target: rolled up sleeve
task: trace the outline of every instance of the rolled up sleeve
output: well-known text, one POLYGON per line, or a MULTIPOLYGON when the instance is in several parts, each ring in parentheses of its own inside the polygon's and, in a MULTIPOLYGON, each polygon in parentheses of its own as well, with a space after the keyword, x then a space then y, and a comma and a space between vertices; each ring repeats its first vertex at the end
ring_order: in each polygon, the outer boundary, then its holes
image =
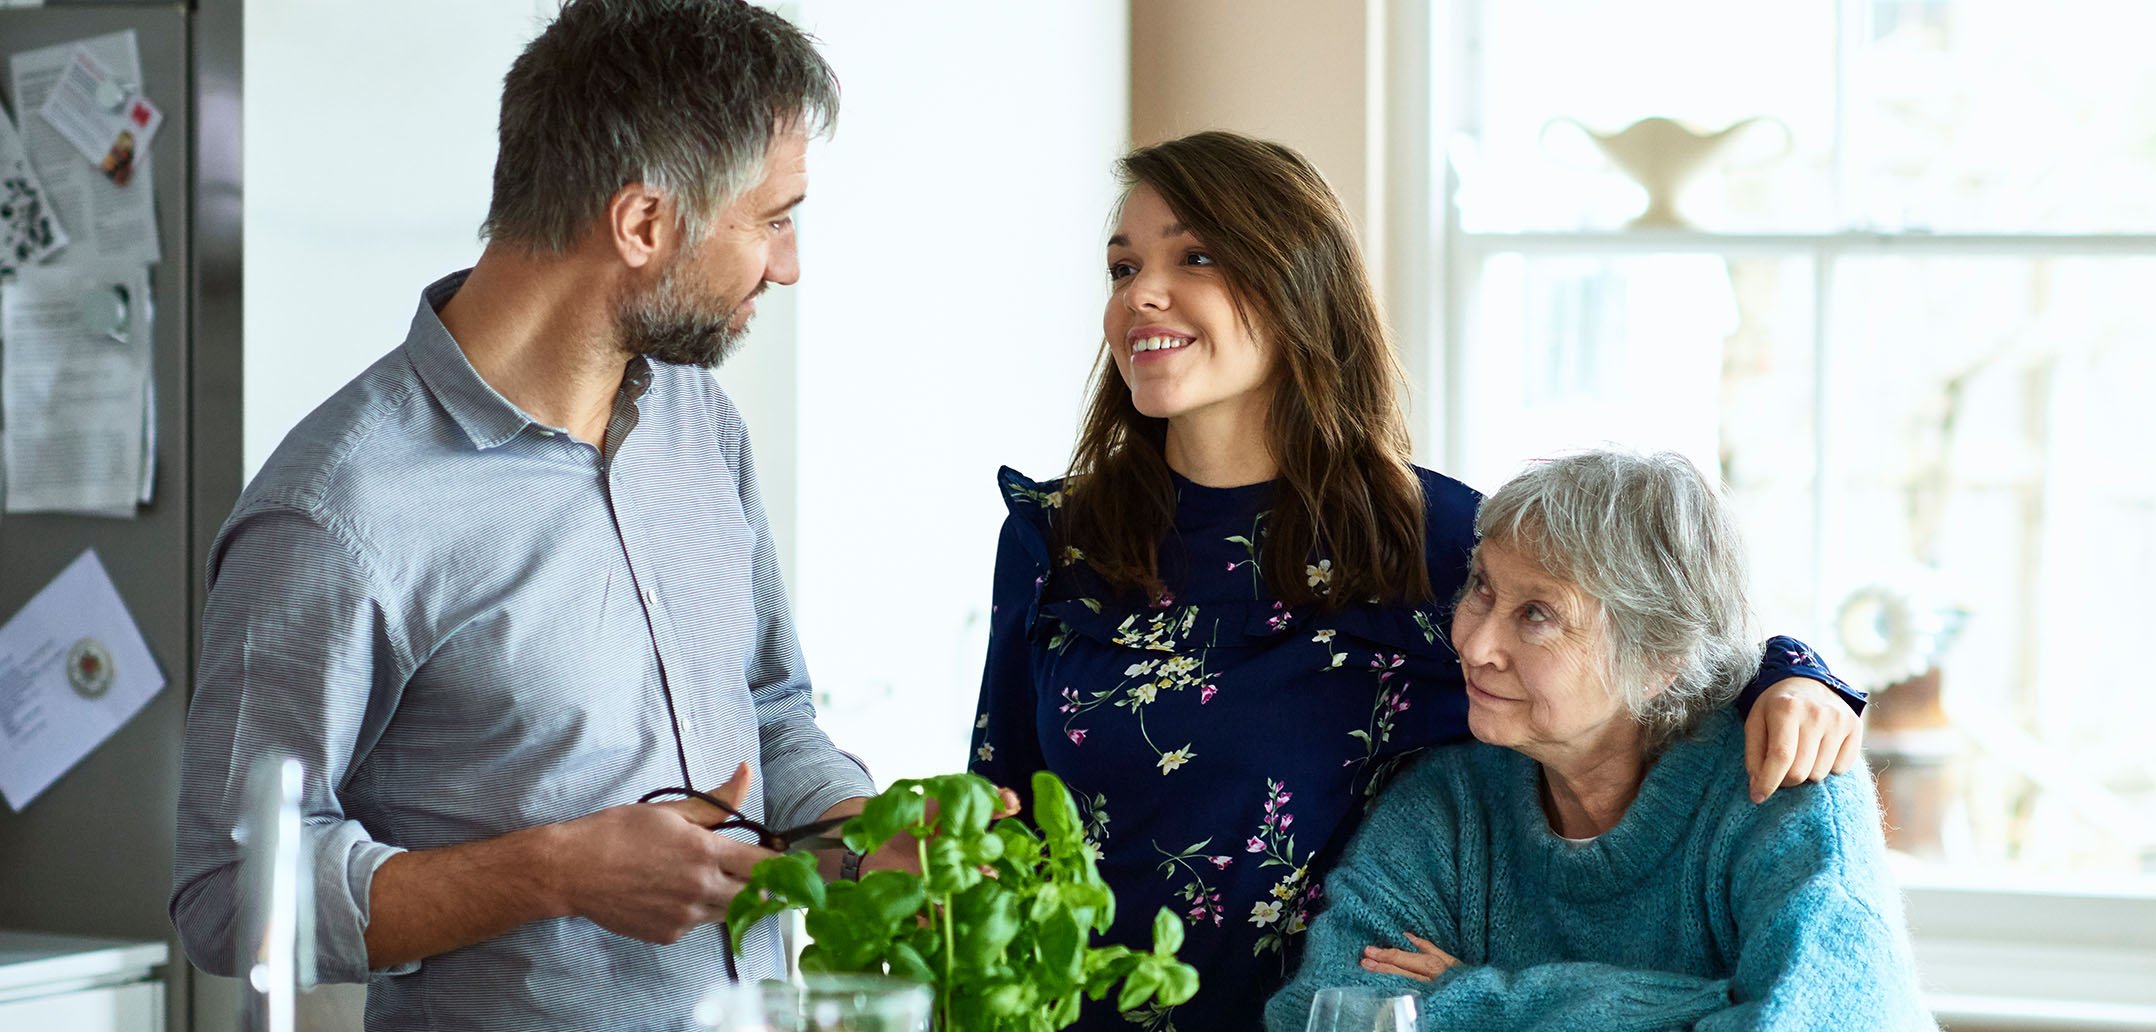
POLYGON ((394 614, 382 605, 361 553, 338 527, 284 508, 236 513, 212 550, 202 652, 189 711, 182 768, 170 913, 184 950, 195 965, 214 974, 235 975, 238 951, 249 937, 241 927, 240 854, 232 833, 244 809, 247 775, 258 757, 282 755, 298 759, 305 770, 300 808, 312 865, 318 978, 351 983, 369 978, 365 938, 373 873, 399 848, 379 841, 346 811, 338 789, 382 733, 413 664, 394 614))

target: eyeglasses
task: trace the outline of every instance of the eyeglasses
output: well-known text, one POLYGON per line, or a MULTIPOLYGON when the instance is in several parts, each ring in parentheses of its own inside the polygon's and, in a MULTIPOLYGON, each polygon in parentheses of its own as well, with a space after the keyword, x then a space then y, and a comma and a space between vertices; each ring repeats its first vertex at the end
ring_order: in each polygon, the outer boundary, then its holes
POLYGON ((638 799, 638 803, 649 803, 673 797, 698 799, 731 816, 712 827, 713 832, 737 828, 756 834, 759 846, 780 853, 811 851, 841 848, 843 841, 831 833, 843 825, 850 817, 840 817, 817 820, 782 830, 774 830, 767 825, 748 816, 711 794, 686 787, 668 787, 647 792, 638 799))

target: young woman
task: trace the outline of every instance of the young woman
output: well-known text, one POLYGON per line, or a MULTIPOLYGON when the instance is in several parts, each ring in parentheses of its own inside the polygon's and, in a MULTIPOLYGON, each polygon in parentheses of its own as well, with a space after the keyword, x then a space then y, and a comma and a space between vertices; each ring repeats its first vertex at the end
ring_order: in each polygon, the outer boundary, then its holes
MULTIPOLYGON (((1077 796, 1119 906, 1110 941, 1148 946, 1153 914, 1168 905, 1189 925, 1181 957, 1201 971, 1200 993, 1183 1007, 1143 1015, 1148 1029, 1257 1029, 1265 999, 1285 980, 1331 865, 1387 772, 1416 750, 1465 738, 1467 703, 1458 662, 1442 632, 1471 554, 1478 495, 1458 482, 1410 464, 1399 370, 1344 211, 1320 174, 1288 147, 1213 131, 1137 150, 1120 164, 1127 190, 1109 247, 1104 355, 1067 479, 1038 484, 1006 468, 999 478, 1011 514, 1002 530, 973 770, 1020 791, 1040 768, 1058 773, 1077 796)), ((1856 757, 1855 696, 1793 640, 1775 639, 1739 705, 1748 712, 1753 797, 1851 765, 1856 757)), ((1129 1029, 1105 1005, 1087 1012, 1080 1029, 1129 1029)))

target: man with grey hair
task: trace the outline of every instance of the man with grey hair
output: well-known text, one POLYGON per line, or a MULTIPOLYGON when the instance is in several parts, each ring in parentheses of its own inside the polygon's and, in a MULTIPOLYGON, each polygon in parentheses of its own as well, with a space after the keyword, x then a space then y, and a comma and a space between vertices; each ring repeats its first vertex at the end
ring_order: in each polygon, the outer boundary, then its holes
MULTIPOLYGON (((739 957, 727 949, 723 913, 777 830, 857 812, 873 782, 817 728, 745 432, 735 408, 707 374, 737 340, 765 286, 799 277, 791 212, 806 194, 805 143, 836 117, 837 83, 810 41, 776 15, 733 0, 570 0, 506 76, 488 242, 474 267, 427 287, 404 342, 296 426, 241 498, 213 546, 202 655, 186 741, 171 912, 190 959, 211 972, 233 974, 248 930, 236 928, 238 790, 254 757, 286 753, 303 761, 305 838, 312 849, 318 971, 327 980, 369 982, 369 1027, 608 1029, 685 1027, 697 996, 717 979, 781 974, 778 938, 769 924, 749 931, 739 957), (728 814, 704 801, 637 802, 648 791, 673 786, 709 789, 748 821, 713 835, 728 814)), ((827 855, 829 873, 857 873, 861 858, 827 855)))

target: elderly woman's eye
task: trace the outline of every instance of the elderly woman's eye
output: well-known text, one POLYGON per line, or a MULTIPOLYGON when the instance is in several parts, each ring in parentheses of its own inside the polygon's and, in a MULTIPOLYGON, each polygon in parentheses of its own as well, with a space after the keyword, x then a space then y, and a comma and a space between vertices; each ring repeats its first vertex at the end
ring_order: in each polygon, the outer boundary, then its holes
POLYGON ((1544 623, 1549 621, 1554 617, 1546 608, 1537 603, 1529 603, 1523 610, 1523 617, 1532 623, 1544 623))
POLYGON ((1486 607, 1491 601, 1491 593, 1485 580, 1478 574, 1470 572, 1465 581, 1461 597, 1462 604, 1486 607))

